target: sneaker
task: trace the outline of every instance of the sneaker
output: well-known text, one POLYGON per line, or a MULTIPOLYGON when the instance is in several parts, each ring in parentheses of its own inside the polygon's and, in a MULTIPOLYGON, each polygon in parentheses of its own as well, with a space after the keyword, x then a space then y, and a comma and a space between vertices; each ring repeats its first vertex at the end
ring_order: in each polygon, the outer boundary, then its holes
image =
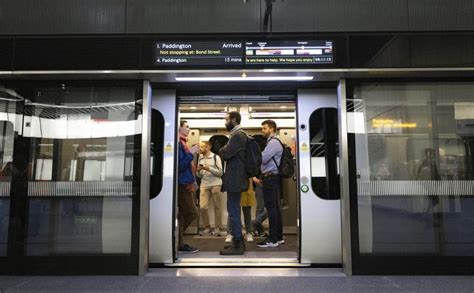
POLYGON ((261 248, 274 248, 279 246, 278 242, 273 242, 268 239, 265 239, 265 240, 256 244, 256 246, 260 247, 261 248))
POLYGON ((221 236, 221 232, 219 228, 217 227, 213 230, 212 235, 217 236, 221 236))
POLYGON ((233 236, 231 234, 227 234, 225 241, 227 243, 231 243, 233 239, 233 236))
POLYGON ((285 240, 283 239, 280 240, 276 242, 280 245, 281 245, 285 244, 285 240))
POLYGON ((265 231, 261 231, 259 232, 253 232, 253 236, 256 237, 266 238, 268 237, 268 233, 264 232, 265 231))
POLYGON ((201 237, 202 236, 206 236, 210 235, 211 231, 209 227, 206 227, 205 229, 200 232, 201 237))
POLYGON ((179 248, 179 252, 180 252, 197 253, 199 250, 187 244, 184 244, 183 246, 179 248))
POLYGON ((232 245, 227 246, 222 250, 220 251, 220 255, 243 255, 245 250, 244 244, 245 243, 241 240, 237 241, 233 241, 232 245))
POLYGON ((246 236, 246 241, 249 242, 253 242, 254 241, 253 237, 251 233, 247 233, 246 236))

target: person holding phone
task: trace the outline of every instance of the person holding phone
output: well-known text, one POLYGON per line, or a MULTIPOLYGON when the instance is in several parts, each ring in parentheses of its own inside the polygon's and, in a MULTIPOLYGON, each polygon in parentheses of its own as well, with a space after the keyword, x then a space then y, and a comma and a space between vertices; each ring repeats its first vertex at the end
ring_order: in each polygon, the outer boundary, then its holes
POLYGON ((178 131, 179 135, 179 154, 178 158, 179 162, 178 167, 178 211, 179 233, 178 248, 180 252, 197 252, 199 250, 185 243, 184 242, 184 232, 197 217, 198 213, 194 198, 194 193, 196 190, 196 180, 195 176, 196 172, 196 167, 194 161, 194 155, 198 153, 199 149, 199 145, 193 145, 190 149, 187 144, 187 140, 190 130, 188 123, 184 120, 182 120, 178 131))
POLYGON ((212 200, 215 218, 215 227, 212 233, 213 235, 220 236, 222 223, 221 198, 222 179, 223 171, 221 160, 219 156, 211 152, 212 147, 211 143, 207 141, 203 141, 200 145, 200 154, 198 162, 197 177, 201 178, 200 191, 200 209, 203 221, 204 227, 200 234, 203 235, 211 235, 211 228, 208 211, 209 207, 209 202, 212 200))

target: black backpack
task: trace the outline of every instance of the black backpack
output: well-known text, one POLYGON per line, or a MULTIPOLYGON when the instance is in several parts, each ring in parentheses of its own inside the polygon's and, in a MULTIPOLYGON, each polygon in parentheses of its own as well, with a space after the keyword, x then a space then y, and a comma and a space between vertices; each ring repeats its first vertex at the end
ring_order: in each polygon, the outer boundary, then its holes
POLYGON ((292 178, 294 174, 295 170, 294 162, 292 153, 291 152, 291 148, 287 145, 283 144, 278 138, 275 138, 281 145, 283 149, 280 164, 277 164, 276 160, 272 157, 273 160, 279 171, 281 177, 286 178, 292 178))
POLYGON ((259 174, 262 163, 262 156, 260 147, 253 137, 249 137, 244 133, 246 135, 247 139, 246 154, 244 162, 245 168, 247 175, 249 178, 257 176, 259 174))

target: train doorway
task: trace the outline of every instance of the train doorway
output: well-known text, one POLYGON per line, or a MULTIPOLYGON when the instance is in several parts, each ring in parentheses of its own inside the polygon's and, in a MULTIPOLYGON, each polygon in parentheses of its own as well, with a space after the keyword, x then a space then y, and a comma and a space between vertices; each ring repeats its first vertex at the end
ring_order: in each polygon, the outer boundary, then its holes
MULTIPOLYGON (((218 191, 208 192, 207 183, 200 179, 205 170, 197 172, 200 185, 196 193, 195 198, 199 212, 198 217, 185 232, 184 237, 185 243, 200 251, 195 253, 177 251, 176 263, 183 264, 213 263, 224 264, 246 263, 250 265, 254 263, 281 264, 290 265, 299 263, 299 230, 297 225, 299 217, 299 194, 296 182, 296 173, 292 178, 282 179, 280 199, 280 203, 283 225, 284 241, 276 248, 261 248, 256 245, 268 236, 268 221, 263 199, 263 193, 261 187, 251 182, 248 192, 242 193, 242 211, 241 218, 246 249, 245 254, 241 256, 224 257, 219 254, 220 250, 232 240, 227 210, 227 193, 218 191)), ((203 160, 205 148, 208 144, 210 152, 207 156, 215 158, 211 162, 217 169, 226 167, 218 155, 219 149, 227 143, 229 133, 225 128, 224 119, 228 111, 238 111, 242 116, 241 124, 247 134, 255 138, 263 151, 266 141, 261 132, 262 122, 268 119, 275 121, 277 125, 277 134, 282 143, 290 147, 296 156, 296 110, 295 95, 187 95, 178 97, 178 121, 187 121, 190 128, 187 144, 190 148, 194 145, 201 144, 201 154, 197 155, 195 161, 198 167, 203 160)))
MULTIPOLYGON (((153 113, 159 112, 161 124, 152 128, 152 133, 162 130, 161 137, 153 146, 154 150, 163 150, 162 154, 156 152, 154 158, 162 158, 162 174, 151 180, 151 184, 162 182, 150 201, 150 264, 173 266, 303 266, 311 265, 340 266, 342 262, 340 190, 339 185, 339 166, 337 90, 330 85, 323 88, 297 89, 292 92, 286 91, 276 92, 259 89, 243 93, 243 89, 225 92, 195 89, 180 92, 174 89, 164 89, 154 90, 152 96, 153 113), (184 237, 186 243, 198 249, 198 253, 180 252, 178 235, 179 229, 177 196, 178 188, 178 128, 181 120, 186 120, 190 127, 188 147, 205 142, 225 144, 228 135, 224 119, 227 111, 238 111, 242 116, 242 126, 249 135, 260 136, 262 120, 271 119, 277 123, 278 134, 283 142, 293 149, 295 167, 295 176, 283 182, 281 202, 285 238, 285 243, 277 248, 267 249, 258 248, 254 245, 263 239, 252 233, 253 242, 246 242, 246 252, 244 256, 222 257, 218 252, 226 246, 227 228, 226 194, 222 193, 220 197, 220 220, 216 219, 214 201, 210 199, 206 208, 209 221, 203 217, 203 211, 199 211, 199 217, 185 230, 184 237)), ((256 219, 257 201, 256 197, 250 208, 251 226, 248 232, 255 232, 253 223, 256 219)), ((194 196, 196 208, 200 207, 200 196, 197 192, 194 196)), ((241 217, 244 236, 246 233, 244 211, 241 217)), ((264 222, 264 232, 268 232, 268 222, 264 222)), ((217 153, 216 146, 211 146, 212 154, 217 153)))

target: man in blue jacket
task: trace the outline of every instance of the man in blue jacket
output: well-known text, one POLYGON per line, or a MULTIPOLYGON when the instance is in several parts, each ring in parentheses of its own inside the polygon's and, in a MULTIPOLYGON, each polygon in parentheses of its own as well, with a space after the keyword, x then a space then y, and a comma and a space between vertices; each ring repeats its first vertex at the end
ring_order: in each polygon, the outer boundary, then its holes
POLYGON ((187 121, 180 121, 179 134, 179 163, 178 169, 179 173, 178 180, 178 211, 179 233, 179 239, 178 248, 180 252, 198 252, 198 249, 184 243, 183 233, 197 217, 198 213, 194 198, 194 193, 196 189, 196 179, 195 181, 196 168, 194 164, 194 156, 199 150, 199 145, 194 145, 193 147, 189 148, 187 144, 187 139, 190 130, 187 121))

